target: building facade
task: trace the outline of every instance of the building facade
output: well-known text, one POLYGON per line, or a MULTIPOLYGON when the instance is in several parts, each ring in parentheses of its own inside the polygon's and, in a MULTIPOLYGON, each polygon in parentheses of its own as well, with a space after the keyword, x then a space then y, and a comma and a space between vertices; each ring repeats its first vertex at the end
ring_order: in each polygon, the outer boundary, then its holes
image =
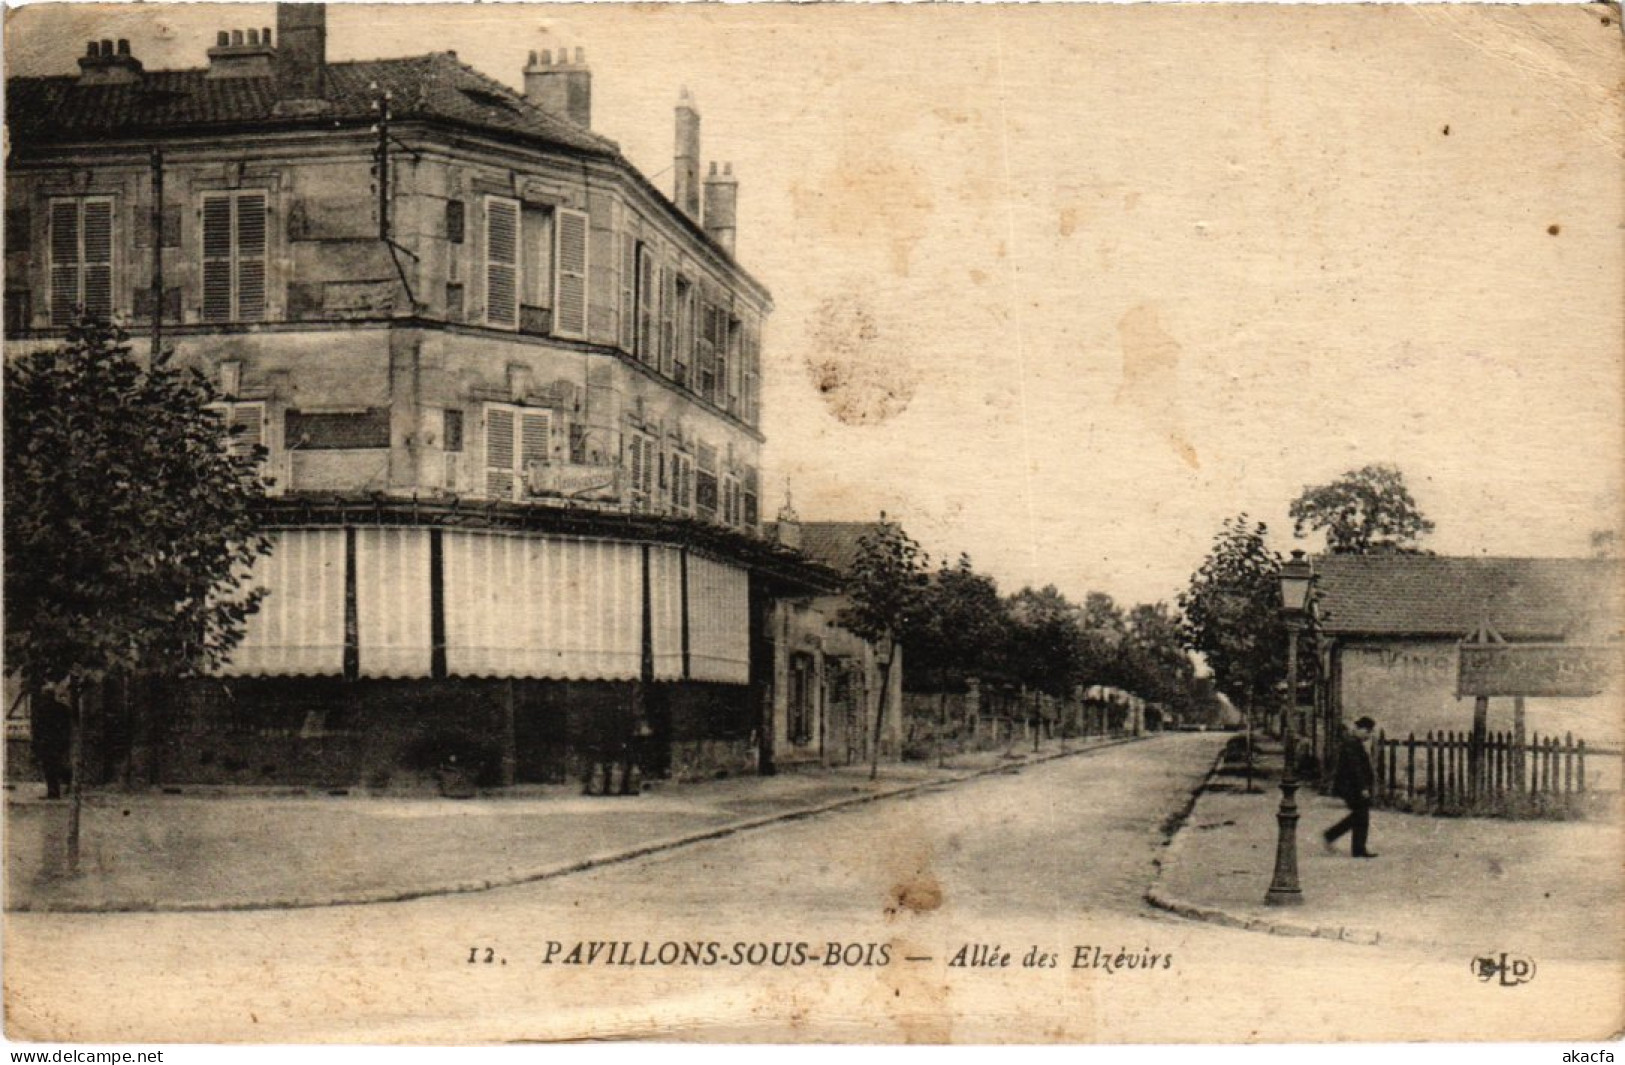
MULTIPOLYGON (((1326 555, 1315 559, 1321 685, 1317 698, 1325 713, 1326 727, 1314 730, 1322 756, 1335 746, 1340 730, 1364 715, 1372 717, 1390 738, 1444 731, 1466 732, 1473 726, 1474 699, 1457 696, 1460 645, 1484 631, 1510 643, 1612 644, 1621 648, 1620 568, 1616 560, 1533 558, 1471 558, 1413 555, 1326 555)), ((1545 735, 1571 734, 1595 747, 1618 749, 1625 733, 1618 676, 1612 688, 1593 697, 1521 699, 1526 729, 1545 735)), ((1490 699, 1488 729, 1505 730, 1514 727, 1514 700, 1490 699)))
POLYGON ((57 343, 80 310, 125 323, 138 342, 150 336, 218 383, 237 446, 265 448, 274 548, 254 577, 270 593, 224 673, 172 695, 128 745, 149 779, 378 783, 461 749, 490 783, 565 779, 638 733, 657 772, 695 773, 760 768, 772 749, 764 727, 777 678, 766 620, 777 597, 829 588, 830 573, 761 537, 761 341, 772 297, 733 257, 737 185, 729 165, 701 177, 700 114, 685 92, 675 111, 674 191, 663 194, 591 126, 592 75, 581 51, 532 52, 519 93, 442 53, 398 59, 329 63, 323 5, 285 5, 271 28, 222 29, 202 68, 146 71, 128 42, 92 41, 73 75, 8 81, 5 329, 14 352, 57 343))

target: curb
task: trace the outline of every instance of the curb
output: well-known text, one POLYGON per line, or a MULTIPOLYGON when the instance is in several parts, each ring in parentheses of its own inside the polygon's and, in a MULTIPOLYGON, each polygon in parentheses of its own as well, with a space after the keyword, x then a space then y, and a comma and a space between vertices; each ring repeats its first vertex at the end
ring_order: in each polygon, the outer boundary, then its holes
POLYGON ((102 906, 15 906, 6 908, 6 913, 162 913, 235 912, 319 908, 378 904, 485 891, 554 879, 738 834, 776 824, 812 818, 838 810, 896 798, 905 798, 989 776, 1018 773, 1025 767, 1104 750, 1149 738, 1144 735, 1115 739, 1092 746, 1051 753, 1009 764, 993 766, 960 776, 927 780, 873 793, 842 798, 802 808, 783 811, 551 865, 536 870, 500 877, 412 889, 383 889, 318 897, 295 897, 271 900, 196 900, 165 904, 122 904, 102 906))
MULTIPOLYGON (((1142 899, 1152 907, 1186 919, 1247 931, 1290 937, 1315 938, 1373 946, 1383 941, 1380 932, 1350 926, 1310 925, 1253 916, 1244 916, 1215 907, 1203 906, 1164 893, 1159 887, 1166 859, 1157 857, 1157 873, 1142 899)), ((1164 846, 1171 852, 1183 836, 1191 814, 1222 763, 1223 751, 1192 793, 1182 811, 1168 821, 1173 827, 1164 846)))

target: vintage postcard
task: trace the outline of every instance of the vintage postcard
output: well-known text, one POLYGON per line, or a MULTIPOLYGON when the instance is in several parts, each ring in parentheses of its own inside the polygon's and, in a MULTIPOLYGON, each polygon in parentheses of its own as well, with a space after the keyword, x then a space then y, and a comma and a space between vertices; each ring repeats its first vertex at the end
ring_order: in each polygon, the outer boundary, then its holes
POLYGON ((1554 1042, 1607 1062, 1625 1024, 1621 547, 1625 349, 1625 67, 1618 5, 710 4, 25 4, 5 19, 5 1036, 13 1045, 304 1044, 475 1046, 534 1042, 1216 1044, 1554 1042))

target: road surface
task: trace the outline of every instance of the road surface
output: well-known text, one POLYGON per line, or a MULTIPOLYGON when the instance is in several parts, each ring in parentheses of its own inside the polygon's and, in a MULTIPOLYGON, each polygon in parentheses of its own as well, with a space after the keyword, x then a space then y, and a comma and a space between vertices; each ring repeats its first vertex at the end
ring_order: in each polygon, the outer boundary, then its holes
POLYGON ((646 859, 527 886, 393 904, 275 912, 8 916, 5 967, 9 1035, 75 1042, 471 1042, 609 1038, 765 1040, 1209 1042, 1238 1040, 1560 1038, 1617 1013, 1615 973, 1592 966, 1548 967, 1536 983, 1510 991, 1477 982, 1467 959, 1233 930, 1174 919, 1142 904, 1169 817, 1179 811, 1218 751, 1215 735, 1171 735, 679 849, 646 859))

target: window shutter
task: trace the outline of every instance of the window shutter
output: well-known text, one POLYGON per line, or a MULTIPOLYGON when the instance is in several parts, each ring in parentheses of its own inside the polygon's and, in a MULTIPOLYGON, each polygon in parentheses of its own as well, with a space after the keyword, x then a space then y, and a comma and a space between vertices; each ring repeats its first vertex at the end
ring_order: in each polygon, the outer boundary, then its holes
POLYGON ((445 209, 445 229, 448 242, 454 244, 460 244, 464 243, 465 217, 465 210, 464 203, 459 200, 448 200, 445 209))
POLYGON ((554 333, 562 337, 584 338, 586 331, 587 309, 588 237, 588 219, 585 213, 561 209, 557 213, 555 230, 557 243, 555 259, 557 273, 554 333))
POLYGON ((72 323, 79 303, 79 213, 77 201, 61 201, 50 204, 50 273, 51 295, 50 320, 53 325, 67 325, 72 323))
POLYGON ((236 318, 240 321, 258 321, 264 319, 266 306, 266 247, 267 243, 266 198, 262 193, 239 194, 235 199, 236 219, 237 296, 236 318))
POLYGON ((203 318, 207 321, 230 321, 232 314, 231 254, 232 234, 232 209, 230 196, 208 196, 203 201, 203 318))
POLYGON ((640 249, 638 265, 638 341, 637 354, 640 360, 651 365, 658 365, 658 355, 656 350, 658 323, 656 312, 657 275, 652 251, 646 246, 640 249))
POLYGON ((521 429, 521 451, 518 471, 523 475, 533 462, 546 463, 550 457, 550 439, 551 419, 548 412, 527 410, 519 413, 521 429))
POLYGON ((255 449, 264 445, 264 409, 261 403, 247 404, 231 404, 228 409, 228 429, 231 433, 229 448, 231 454, 245 456, 252 455, 255 449))
POLYGON ((485 443, 486 485, 487 495, 495 498, 512 499, 514 492, 515 425, 513 411, 498 407, 487 407, 485 443))
POLYGON ((676 281, 676 271, 666 266, 661 272, 660 329, 661 334, 660 339, 659 364, 661 371, 669 376, 672 372, 674 342, 674 320, 676 305, 675 285, 676 281))
POLYGON ((638 341, 635 292, 638 243, 631 234, 622 234, 620 277, 621 288, 620 307, 620 338, 622 350, 632 354, 638 341))
POLYGON ((113 247, 112 228, 113 222, 111 201, 86 201, 83 206, 83 303, 88 314, 105 319, 112 315, 112 263, 113 247))
POLYGON ((488 199, 486 213, 486 320, 490 324, 516 329, 518 322, 518 301, 517 286, 519 207, 513 200, 488 199))

